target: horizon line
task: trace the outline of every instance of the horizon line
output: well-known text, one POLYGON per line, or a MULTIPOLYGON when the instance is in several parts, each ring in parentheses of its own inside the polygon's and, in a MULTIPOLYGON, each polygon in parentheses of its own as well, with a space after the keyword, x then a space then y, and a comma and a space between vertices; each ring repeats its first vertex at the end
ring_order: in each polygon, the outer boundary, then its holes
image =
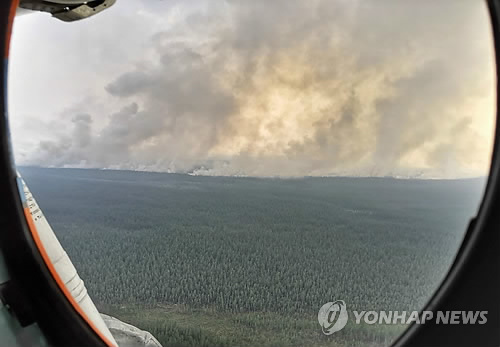
POLYGON ((214 177, 237 178, 275 179, 291 180, 295 179, 316 178, 363 178, 382 179, 407 180, 434 181, 472 180, 479 179, 489 179, 489 174, 480 176, 460 177, 451 178, 441 177, 410 176, 386 175, 377 176, 361 175, 312 175, 292 176, 270 175, 263 176, 243 175, 225 175, 195 174, 191 172, 177 172, 127 169, 90 167, 61 167, 51 166, 29 165, 14 165, 18 168, 52 169, 83 170, 108 171, 133 172, 138 172, 160 174, 166 174, 185 175, 195 177, 214 177))

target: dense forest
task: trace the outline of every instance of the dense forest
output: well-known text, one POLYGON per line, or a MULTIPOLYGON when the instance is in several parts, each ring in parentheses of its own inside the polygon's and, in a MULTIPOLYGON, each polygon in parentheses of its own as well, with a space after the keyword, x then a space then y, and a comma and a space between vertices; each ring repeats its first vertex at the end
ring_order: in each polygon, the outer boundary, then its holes
POLYGON ((452 261, 470 217, 475 213, 484 183, 483 179, 457 180, 402 180, 390 178, 318 178, 284 179, 229 177, 203 177, 175 174, 95 170, 20 168, 21 173, 86 284, 89 292, 100 309, 153 332, 165 346, 267 345, 271 346, 312 345, 322 346, 384 344, 399 334, 404 327, 348 326, 334 338, 323 336, 315 318, 319 308, 326 302, 342 298, 350 310, 412 310, 421 308, 439 284, 452 261))

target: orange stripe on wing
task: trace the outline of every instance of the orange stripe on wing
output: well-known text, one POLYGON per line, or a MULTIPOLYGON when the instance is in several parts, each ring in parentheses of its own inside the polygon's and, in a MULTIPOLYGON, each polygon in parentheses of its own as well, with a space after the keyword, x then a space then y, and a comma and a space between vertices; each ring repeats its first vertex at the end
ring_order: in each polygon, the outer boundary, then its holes
POLYGON ((60 277, 50 259, 40 238, 31 214, 29 208, 24 208, 24 214, 26 218, 30 231, 33 237, 35 243, 43 259, 49 270, 59 287, 62 291, 73 307, 105 343, 108 347, 116 347, 107 337, 103 335, 100 331, 88 317, 75 300, 60 277))

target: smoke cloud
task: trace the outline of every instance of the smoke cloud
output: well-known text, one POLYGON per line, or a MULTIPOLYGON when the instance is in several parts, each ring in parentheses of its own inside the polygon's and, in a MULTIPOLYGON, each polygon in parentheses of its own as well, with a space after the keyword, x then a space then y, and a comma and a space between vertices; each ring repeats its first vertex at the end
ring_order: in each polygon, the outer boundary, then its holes
MULTIPOLYGON (((116 41, 129 24, 122 12, 145 18, 141 25, 156 22, 154 31, 125 49, 135 52, 133 61, 115 55, 107 64, 118 64, 113 75, 92 84, 92 93, 80 97, 86 102, 68 107, 56 117, 46 117, 45 122, 56 123, 68 130, 63 133, 49 132, 32 136, 29 145, 20 140, 18 162, 31 165, 88 167, 177 172, 210 175, 290 176, 337 175, 436 177, 463 177, 487 174, 491 154, 494 107, 494 72, 492 43, 485 5, 474 1, 297 1, 284 0, 243 2, 235 0, 215 3, 204 1, 142 4, 138 11, 124 2, 117 4, 116 15, 124 21, 109 24, 113 8, 99 22, 90 20, 84 25, 95 26, 90 38, 99 58, 111 49, 109 40, 100 41, 98 28, 116 31, 116 41)), ((21 140, 23 129, 14 133, 21 140)), ((72 78, 63 83, 76 83, 72 78)))

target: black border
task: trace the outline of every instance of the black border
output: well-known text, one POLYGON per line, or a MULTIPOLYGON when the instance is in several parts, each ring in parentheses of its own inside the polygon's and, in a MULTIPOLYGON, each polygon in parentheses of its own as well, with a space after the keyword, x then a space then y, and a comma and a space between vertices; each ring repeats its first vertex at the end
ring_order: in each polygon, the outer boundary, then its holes
MULTIPOLYGON (((477 218, 472 221, 453 265, 444 281, 424 310, 461 310, 488 311, 488 323, 483 325, 439 325, 429 322, 424 325, 413 325, 392 345, 396 347, 469 346, 485 347, 490 346, 500 346, 500 185, 500 130, 497 125, 491 169, 486 191, 477 218)), ((0 196, 2 200, 0 212, 0 247, 12 278, 11 283, 28 307, 33 320, 37 322, 52 346, 106 346, 93 330, 73 308, 56 284, 44 262, 33 240, 25 219, 16 183, 16 175, 9 138, 6 98, 7 74, 6 67, 0 71, 1 79, 5 82, 0 85, 0 109, 3 115, 0 120, 0 196)), ((500 63, 500 0, 488 0, 495 43, 496 59, 497 67, 500 63)), ((6 47, 7 41, 8 18, 11 1, 0 1, 0 47, 6 47)), ((497 88, 497 111, 499 95, 497 88)))

